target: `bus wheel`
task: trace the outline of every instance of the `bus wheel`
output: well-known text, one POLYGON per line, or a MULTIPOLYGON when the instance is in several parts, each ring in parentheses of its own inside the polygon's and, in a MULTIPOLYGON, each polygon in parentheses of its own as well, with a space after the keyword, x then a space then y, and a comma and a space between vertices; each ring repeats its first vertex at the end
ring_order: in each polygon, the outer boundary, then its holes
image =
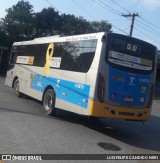
POLYGON ((45 93, 43 99, 43 106, 45 110, 47 115, 50 115, 55 116, 56 115, 55 100, 55 94, 53 90, 52 89, 48 89, 45 93))
POLYGON ((14 91, 17 97, 21 97, 22 94, 19 92, 19 79, 17 78, 14 83, 14 87, 13 85, 14 91))

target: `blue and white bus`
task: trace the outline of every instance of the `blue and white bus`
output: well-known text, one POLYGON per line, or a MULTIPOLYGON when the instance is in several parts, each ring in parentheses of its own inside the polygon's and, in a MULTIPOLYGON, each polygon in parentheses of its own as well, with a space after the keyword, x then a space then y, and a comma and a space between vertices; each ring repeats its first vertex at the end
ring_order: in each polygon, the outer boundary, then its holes
POLYGON ((20 96, 24 94, 32 97, 43 102, 44 109, 48 115, 56 115, 57 108, 82 115, 94 117, 118 118, 132 120, 144 121, 148 119, 150 115, 154 89, 156 66, 156 59, 157 51, 156 47, 144 41, 131 37, 113 33, 101 32, 97 33, 80 35, 63 37, 58 37, 52 36, 33 39, 35 40, 14 43, 11 52, 10 64, 5 83, 6 86, 13 87, 16 95, 20 96))

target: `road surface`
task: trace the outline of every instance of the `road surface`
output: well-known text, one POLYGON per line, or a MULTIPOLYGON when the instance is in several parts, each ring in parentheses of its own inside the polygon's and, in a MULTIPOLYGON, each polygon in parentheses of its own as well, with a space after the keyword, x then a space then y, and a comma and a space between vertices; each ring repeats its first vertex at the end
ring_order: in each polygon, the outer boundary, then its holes
MULTIPOLYGON (((97 119, 92 121, 87 118, 73 114, 61 111, 60 110, 57 118, 46 116, 41 103, 30 98, 19 98, 15 96, 12 89, 4 86, 5 78, 0 78, 0 153, 3 154, 160 154, 160 101, 154 101, 153 105, 152 114, 150 120, 144 123, 140 122, 131 122, 123 120, 105 119, 97 119), (106 142, 105 146, 102 144, 106 142)), ((143 161, 139 160, 124 161, 116 161, 112 160, 106 162, 138 162, 142 163, 143 161)), ((86 161, 87 162, 99 162, 94 160, 86 161)), ((83 162, 81 161, 64 161, 67 162, 83 162)), ((157 161, 144 161, 146 162, 159 162, 157 161)), ((54 161, 45 161, 49 163, 54 161)), ((98 161, 102 163, 107 161, 98 161)), ((55 162, 61 162, 60 160, 55 162)))

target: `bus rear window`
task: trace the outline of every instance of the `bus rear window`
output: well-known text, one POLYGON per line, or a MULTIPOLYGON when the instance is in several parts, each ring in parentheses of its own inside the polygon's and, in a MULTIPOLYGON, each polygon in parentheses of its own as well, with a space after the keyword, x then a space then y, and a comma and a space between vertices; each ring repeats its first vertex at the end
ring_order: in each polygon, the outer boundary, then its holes
POLYGON ((107 61, 114 66, 118 66, 120 69, 120 67, 124 69, 127 68, 130 70, 136 70, 142 71, 149 72, 153 70, 155 64, 154 62, 155 60, 156 48, 152 45, 143 41, 130 37, 128 37, 120 35, 112 34, 114 35, 109 35, 107 43, 107 61))

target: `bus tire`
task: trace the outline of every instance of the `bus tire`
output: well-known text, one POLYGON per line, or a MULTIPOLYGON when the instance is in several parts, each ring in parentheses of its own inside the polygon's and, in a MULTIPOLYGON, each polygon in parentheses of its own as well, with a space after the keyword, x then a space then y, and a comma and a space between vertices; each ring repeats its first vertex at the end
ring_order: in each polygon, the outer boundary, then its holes
POLYGON ((52 116, 56 116, 55 100, 55 94, 53 90, 54 89, 47 89, 44 94, 43 101, 43 106, 45 111, 47 115, 52 116))
POLYGON ((21 97, 23 95, 21 94, 23 93, 19 92, 19 88, 20 82, 19 84, 19 79, 17 78, 14 82, 13 86, 15 94, 17 97, 21 97))

